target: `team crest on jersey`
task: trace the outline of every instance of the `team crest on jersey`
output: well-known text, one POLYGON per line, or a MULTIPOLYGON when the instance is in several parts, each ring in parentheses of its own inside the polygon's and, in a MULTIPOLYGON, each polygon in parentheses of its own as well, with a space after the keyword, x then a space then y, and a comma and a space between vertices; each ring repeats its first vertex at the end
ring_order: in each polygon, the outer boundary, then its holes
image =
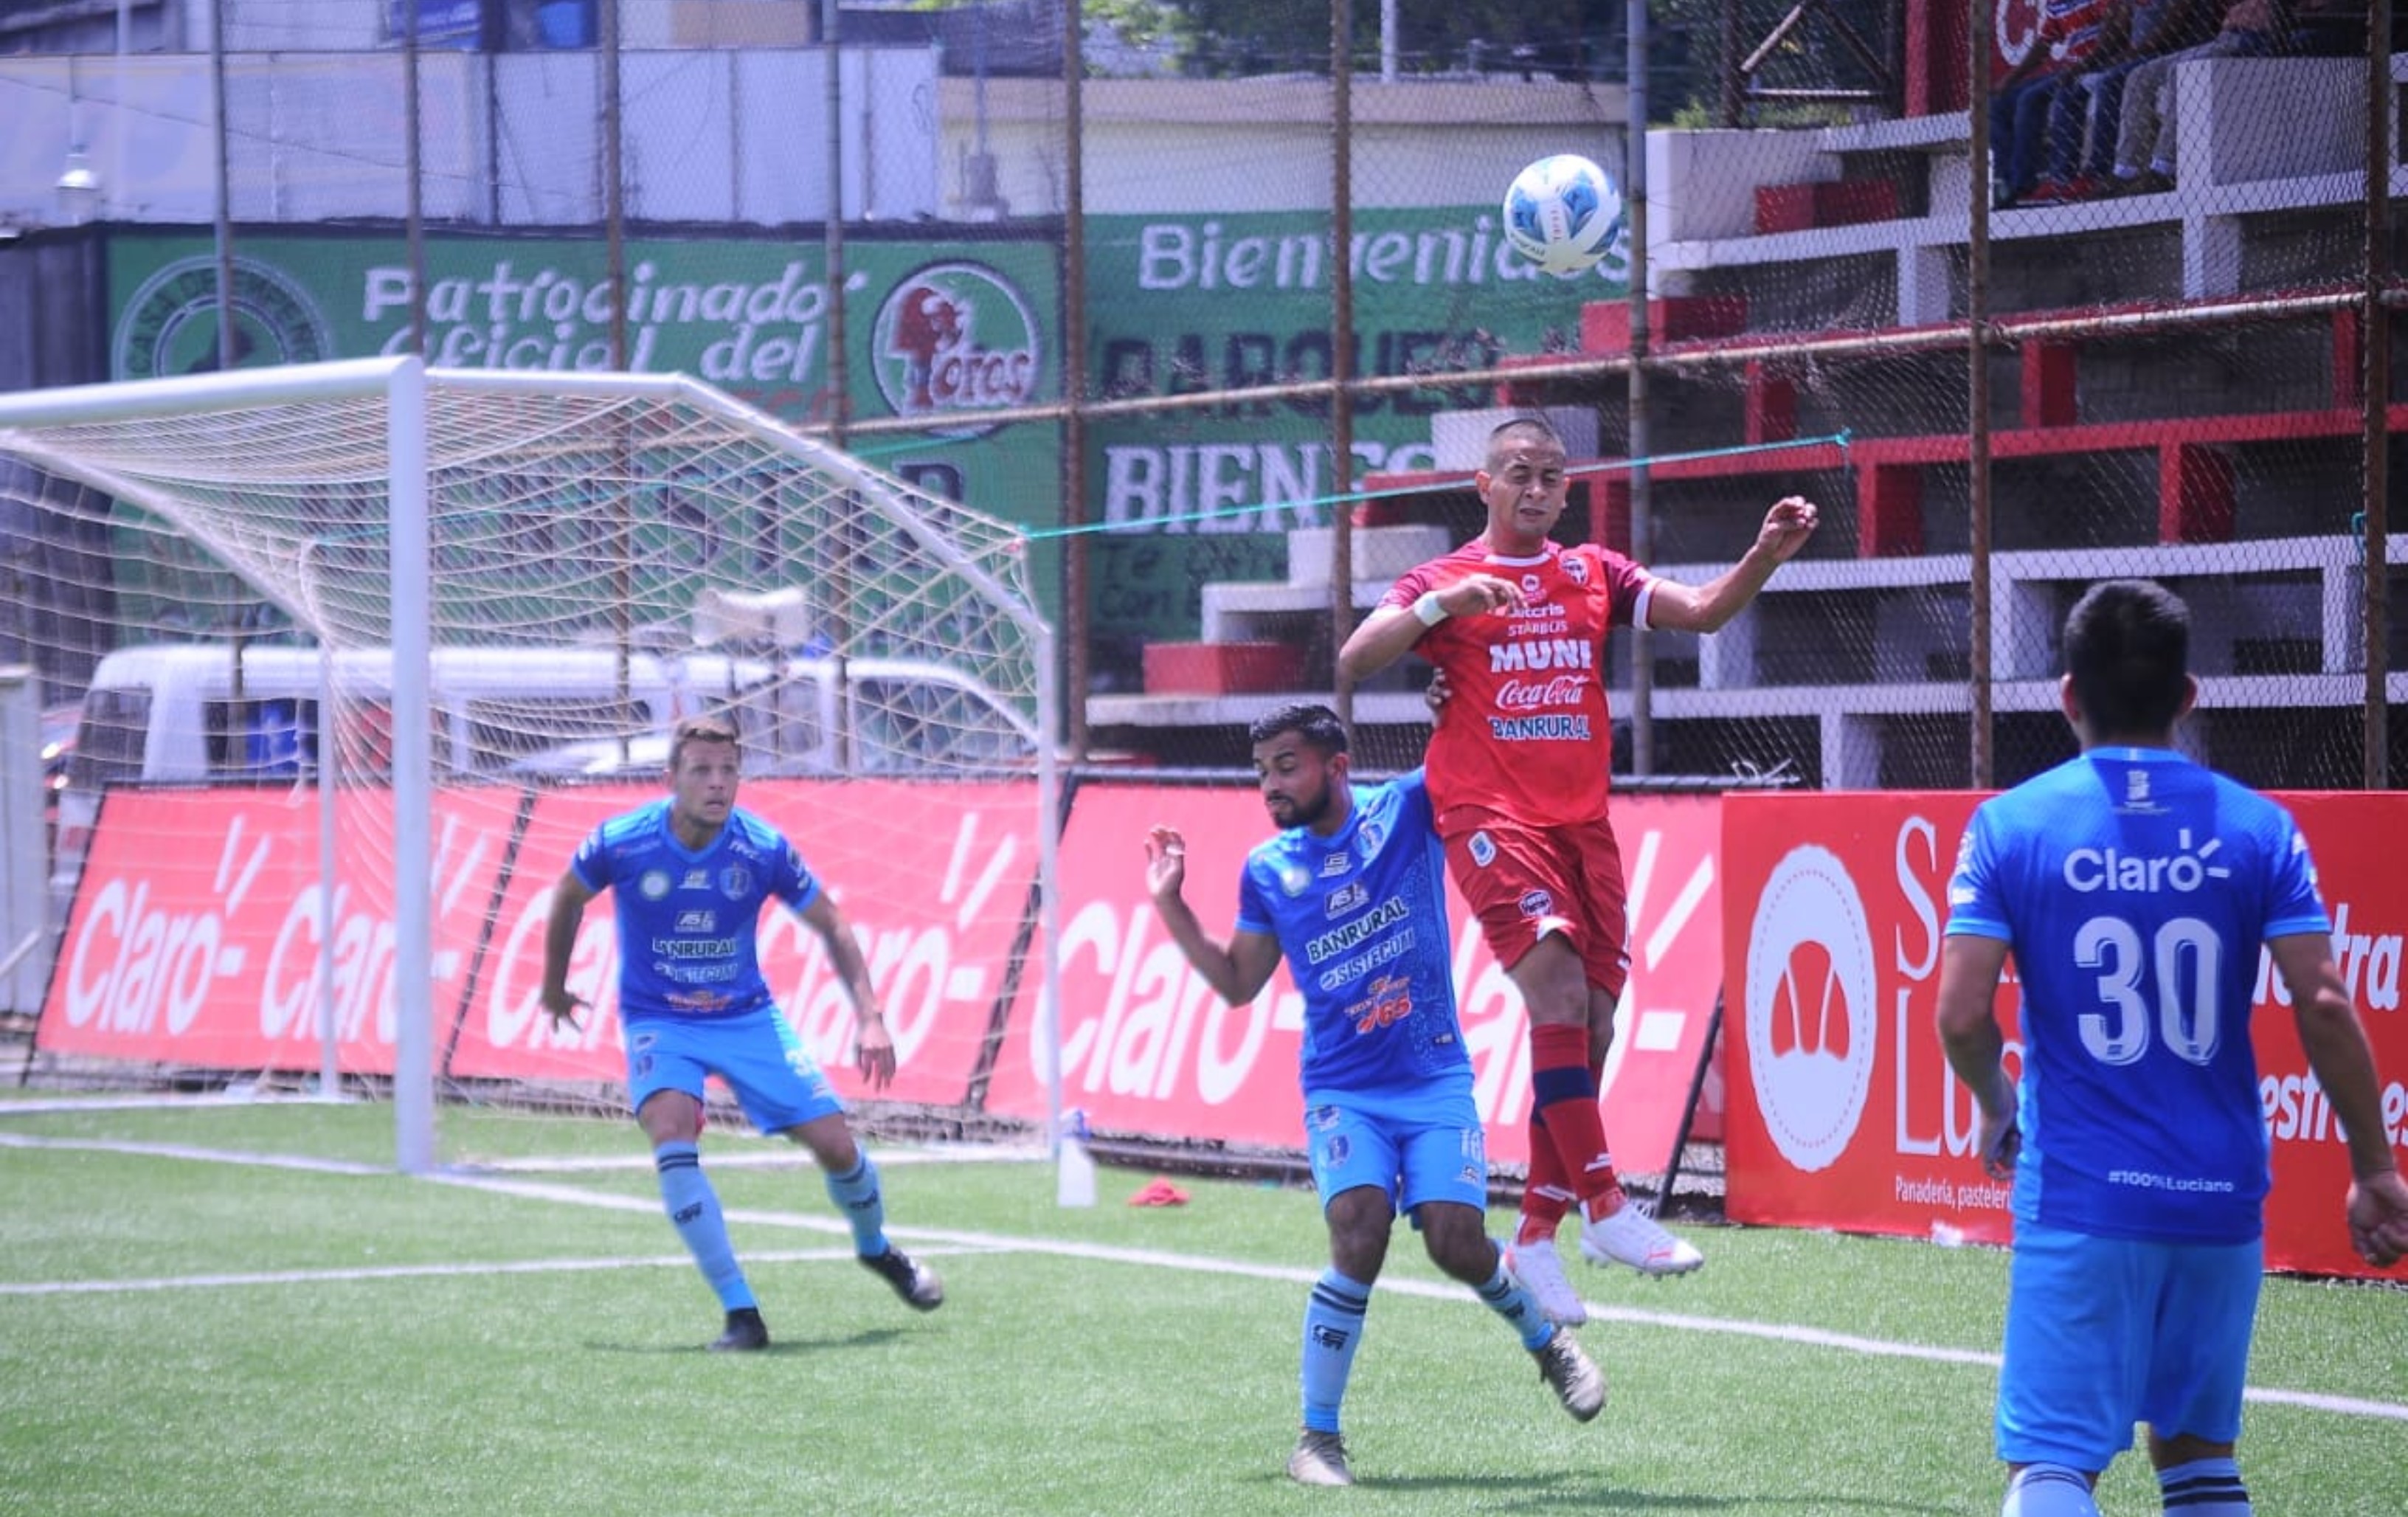
POLYGON ((1576 556, 1565 555, 1561 560, 1561 566, 1567 577, 1575 584, 1585 585, 1588 580, 1588 569, 1585 560, 1576 556))
POLYGON ((1377 822, 1366 822, 1359 829, 1356 847, 1364 862, 1368 864, 1379 853, 1384 844, 1385 837, 1384 827, 1377 822))
POLYGON ((716 931, 716 911, 705 909, 690 909, 679 911, 674 930, 681 935, 710 934, 716 931))
POLYGON ((1522 895, 1518 903, 1519 911, 1526 918, 1534 919, 1553 914, 1555 903, 1550 893, 1543 890, 1532 890, 1522 895))
POLYGON ((648 870, 640 877, 638 886, 638 892, 645 899, 657 901, 666 897, 671 889, 669 877, 665 870, 648 870))
POLYGON ((1344 874, 1352 867, 1352 858, 1342 851, 1332 852, 1325 857, 1320 872, 1322 878, 1334 878, 1344 874))
POLYGON ((722 894, 731 899, 741 899, 752 893, 752 872, 743 865, 732 865, 722 870, 719 879, 719 888, 722 894))
POLYGON ((1292 863, 1282 867, 1279 878, 1282 888, 1285 894, 1291 896, 1300 895, 1312 882, 1312 874, 1300 864, 1292 863))
POLYGON ((1469 854, 1475 865, 1484 868, 1492 863, 1496 856, 1496 849, 1493 838, 1484 830, 1475 832, 1469 839, 1468 847, 1469 854))

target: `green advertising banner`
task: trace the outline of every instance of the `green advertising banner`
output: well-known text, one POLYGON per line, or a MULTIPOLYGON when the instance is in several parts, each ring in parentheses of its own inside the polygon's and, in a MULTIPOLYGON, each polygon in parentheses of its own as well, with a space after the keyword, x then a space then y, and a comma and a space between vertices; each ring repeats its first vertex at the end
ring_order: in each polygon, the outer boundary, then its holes
MULTIPOLYGON (((1051 236, 911 242, 848 238, 845 250, 849 396, 854 419, 907 415, 959 423, 856 440, 857 454, 920 487, 1029 528, 1058 524, 1059 426, 981 422, 980 413, 1058 398, 1058 249, 1051 236)), ((812 423, 830 414, 830 298, 820 243, 717 238, 707 240, 634 239, 625 244, 627 368, 642 373, 684 372, 783 420, 812 423)), ((433 366, 571 372, 609 369, 612 314, 605 247, 600 238, 435 236, 426 239, 426 356, 433 366)), ((243 234, 234 255, 235 352, 243 366, 374 356, 402 351, 409 341, 413 288, 406 249, 395 234, 243 234)), ((112 235, 108 253, 112 377, 138 379, 214 369, 219 352, 217 257, 207 235, 130 232, 112 235)), ((122 586, 165 621, 179 595, 196 606, 228 606, 225 580, 194 565, 156 564, 150 586, 122 586)), ((1048 556, 1033 568, 1058 622, 1058 581, 1048 556)), ((646 562, 674 565, 674 545, 655 544, 646 562)))
MULTIPOLYGON (((1625 297, 1628 260, 1621 246, 1589 273, 1566 280, 1541 274, 1502 241, 1494 206, 1356 210, 1350 257, 1356 376, 1430 375, 1429 385, 1357 400, 1351 461, 1339 467, 1329 456, 1326 404, 1306 399, 1166 412, 1090 428, 1090 519, 1107 527, 1092 539, 1093 625, 1099 672, 1132 689, 1142 642, 1197 637, 1202 585, 1219 580, 1283 579, 1288 529, 1331 523, 1333 497, 1355 490, 1363 474, 1430 469, 1432 414, 1497 405, 1493 387, 1445 383, 1447 373, 1487 368, 1507 355, 1568 350, 1575 341, 1583 305, 1625 297)), ((1094 389, 1106 397, 1252 387, 1326 379, 1332 371, 1329 218, 1312 212, 1091 217, 1087 284, 1094 389)))

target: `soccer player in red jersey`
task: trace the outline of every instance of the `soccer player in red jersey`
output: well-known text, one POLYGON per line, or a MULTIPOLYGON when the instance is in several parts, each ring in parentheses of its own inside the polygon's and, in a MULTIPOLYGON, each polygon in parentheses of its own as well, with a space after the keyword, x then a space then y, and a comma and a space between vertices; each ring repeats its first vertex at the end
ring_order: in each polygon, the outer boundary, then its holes
POLYGON ((1698 1252, 1627 1200, 1603 1134, 1597 1089, 1627 969, 1625 877, 1607 813, 1612 734, 1604 680, 1606 637, 1612 625, 1712 634, 1739 614, 1815 529, 1817 507, 1797 496, 1776 502, 1740 563, 1701 587, 1664 580, 1598 543, 1566 547, 1549 537, 1569 499, 1565 446, 1544 420, 1528 416, 1499 424, 1474 481, 1488 513, 1483 537, 1401 577, 1345 643, 1340 666, 1357 681, 1416 651, 1437 666, 1451 694, 1426 751, 1427 781, 1450 870, 1526 1005, 1532 1057, 1529 1176, 1510 1261, 1551 1317, 1577 1324, 1587 1315, 1555 1253, 1555 1232, 1575 1203, 1582 1209, 1581 1252, 1592 1263, 1620 1262, 1651 1275, 1686 1272, 1703 1262, 1698 1252))

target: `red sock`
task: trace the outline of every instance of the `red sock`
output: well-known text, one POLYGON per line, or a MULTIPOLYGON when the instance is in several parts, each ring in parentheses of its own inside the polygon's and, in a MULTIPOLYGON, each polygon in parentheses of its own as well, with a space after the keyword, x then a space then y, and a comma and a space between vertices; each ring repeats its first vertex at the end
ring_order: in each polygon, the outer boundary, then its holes
POLYGON ((1621 1189, 1605 1141, 1598 1105, 1597 1077, 1591 1066, 1588 1031, 1584 1025, 1533 1025, 1530 1030, 1534 1114, 1541 1119, 1567 1183, 1582 1204, 1584 1214, 1610 1212, 1615 1207, 1592 1208, 1592 1202, 1620 1200, 1621 1189))
POLYGON ((1528 1144, 1527 1176, 1513 1241, 1518 1245, 1552 1241, 1575 1197, 1538 1107, 1534 1104, 1527 1122, 1528 1144))

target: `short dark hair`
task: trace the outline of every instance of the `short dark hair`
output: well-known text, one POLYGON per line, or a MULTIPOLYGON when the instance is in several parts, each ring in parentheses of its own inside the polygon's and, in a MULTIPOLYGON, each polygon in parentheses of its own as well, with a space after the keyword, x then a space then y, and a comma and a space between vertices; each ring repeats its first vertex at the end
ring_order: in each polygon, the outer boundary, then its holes
POLYGON ((1530 413, 1513 417, 1494 426, 1488 436, 1484 466, 1493 472, 1504 451, 1509 434, 1528 433, 1561 449, 1565 447, 1562 436, 1542 414, 1530 413))
POLYGON ((681 719, 673 727, 669 756, 669 768, 673 773, 678 768, 686 747, 691 742, 738 744, 740 739, 737 728, 725 718, 714 715, 695 715, 681 719))
POLYGON ((2117 737, 2153 735, 2172 730, 2186 694, 2189 617, 2183 600, 2160 585, 2149 580, 2115 580, 2096 584, 2080 598, 2068 616, 2064 633, 2064 660, 2084 717, 2092 734, 2117 737))
POLYGON ((1335 712, 1324 705, 1297 702, 1278 708, 1256 719, 1248 729, 1249 745, 1258 745, 1291 731, 1326 756, 1348 751, 1347 731, 1335 712))

